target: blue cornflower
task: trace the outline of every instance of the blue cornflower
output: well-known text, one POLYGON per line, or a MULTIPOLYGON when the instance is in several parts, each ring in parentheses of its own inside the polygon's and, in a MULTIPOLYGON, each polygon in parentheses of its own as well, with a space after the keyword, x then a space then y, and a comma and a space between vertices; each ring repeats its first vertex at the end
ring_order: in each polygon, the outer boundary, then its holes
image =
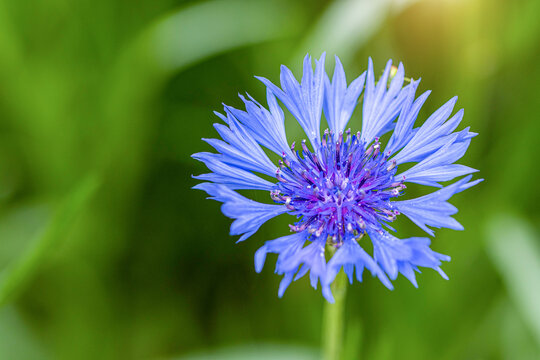
POLYGON ((224 105, 225 114, 215 113, 226 123, 214 125, 222 139, 205 139, 218 153, 197 153, 192 157, 205 163, 212 172, 194 177, 206 181, 194 187, 205 191, 214 199, 223 203, 222 212, 233 220, 230 235, 242 235, 238 241, 243 241, 255 233, 265 221, 286 212, 296 218, 290 226, 291 234, 267 242, 255 253, 255 270, 261 272, 267 253, 277 253, 276 273, 284 276, 278 291, 280 298, 290 283, 308 273, 313 287, 320 282, 324 298, 333 303, 330 285, 342 267, 352 284, 355 269, 357 281, 362 281, 362 274, 365 267, 388 288, 400 273, 417 286, 414 272, 423 266, 434 269, 447 279, 440 265, 451 258, 433 251, 428 238, 399 239, 388 231, 394 231, 390 224, 402 213, 431 236, 435 234, 430 227, 463 230, 462 226, 451 216, 458 210, 446 201, 452 196, 476 184, 482 180, 469 181, 475 169, 454 163, 463 156, 475 134, 466 129, 454 132, 463 117, 463 109, 451 117, 457 98, 453 98, 437 110, 421 126, 413 127, 420 110, 430 91, 415 97, 419 81, 412 80, 405 82, 403 64, 395 68, 389 60, 381 78, 376 83, 371 58, 367 70, 347 86, 344 70, 337 56, 332 81, 324 71, 324 53, 313 70, 310 56, 305 56, 302 81, 298 82, 287 67, 281 66, 281 89, 265 78, 258 77, 267 87, 268 109, 252 98, 241 97, 246 107, 245 111, 224 105), (284 124, 284 114, 276 99, 280 100, 301 125, 310 142, 302 141, 299 149, 287 141, 284 124), (405 183, 414 183, 441 188, 433 193, 410 200, 398 200, 404 195, 405 183), (353 133, 345 128, 363 92, 362 132, 353 133), (234 191, 246 189, 267 191, 274 204, 264 204, 249 199, 234 191), (277 165, 271 161, 263 147, 277 154, 280 158, 277 165), (372 256, 363 249, 368 236, 373 248, 372 256), (438 183, 469 175, 444 188, 438 183), (328 126, 321 136, 321 117, 323 110, 328 126), (379 138, 390 132, 384 151, 379 138), (397 169, 404 163, 417 163, 402 172, 397 169), (325 250, 327 246, 334 255, 327 261, 325 250))

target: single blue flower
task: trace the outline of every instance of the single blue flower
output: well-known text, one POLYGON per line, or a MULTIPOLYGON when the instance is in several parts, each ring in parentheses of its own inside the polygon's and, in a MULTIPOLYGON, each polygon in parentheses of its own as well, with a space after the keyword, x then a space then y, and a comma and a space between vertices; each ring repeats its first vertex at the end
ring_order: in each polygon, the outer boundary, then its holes
POLYGON ((367 70, 348 86, 342 65, 337 57, 333 76, 331 81, 324 70, 324 53, 313 68, 309 55, 305 57, 302 81, 298 82, 287 67, 281 66, 281 88, 264 78, 258 78, 266 85, 268 109, 249 96, 240 96, 246 107, 245 111, 224 105, 225 115, 216 113, 226 124, 214 124, 222 139, 205 139, 218 153, 197 153, 192 157, 205 163, 212 172, 194 177, 206 181, 193 187, 205 191, 215 200, 222 202, 222 212, 233 220, 230 235, 240 235, 240 242, 254 234, 265 221, 287 212, 297 219, 289 226, 292 234, 268 241, 255 253, 255 270, 261 272, 268 253, 277 253, 276 273, 284 276, 278 291, 280 298, 291 282, 309 273, 312 286, 316 288, 320 281, 324 298, 333 303, 330 285, 342 268, 352 284, 355 270, 357 280, 362 281, 363 269, 367 269, 389 289, 393 288, 391 281, 400 273, 417 286, 415 274, 421 266, 434 269, 447 279, 441 268, 442 261, 449 261, 451 257, 433 252, 428 238, 399 239, 388 232, 394 230, 390 225, 401 213, 430 235, 434 235, 432 228, 464 229, 452 216, 458 210, 446 201, 452 196, 476 184, 482 180, 469 181, 475 169, 454 163, 464 155, 474 134, 467 129, 454 132, 463 118, 463 109, 452 115, 457 98, 453 98, 436 111, 420 126, 414 127, 418 114, 430 92, 415 97, 420 80, 405 82, 403 65, 394 68, 389 60, 382 75, 376 82, 371 58, 367 70), (305 131, 310 144, 303 140, 298 150, 286 140, 284 114, 276 99, 282 102, 305 131), (431 194, 408 200, 397 200, 405 194, 406 182, 441 188, 431 194), (355 133, 345 130, 363 90, 362 131, 355 133), (273 204, 256 203, 233 190, 262 190, 268 192, 273 204), (271 161, 263 147, 277 154, 280 158, 277 165, 271 161), (323 112, 329 128, 320 134, 321 116, 323 112), (372 243, 373 256, 363 249, 368 236, 372 243), (390 132, 384 151, 379 138, 390 132), (403 172, 397 170, 404 163, 416 163, 403 172), (443 188, 441 184, 461 176, 465 177, 443 188), (333 256, 327 261, 327 248, 333 249, 333 256))

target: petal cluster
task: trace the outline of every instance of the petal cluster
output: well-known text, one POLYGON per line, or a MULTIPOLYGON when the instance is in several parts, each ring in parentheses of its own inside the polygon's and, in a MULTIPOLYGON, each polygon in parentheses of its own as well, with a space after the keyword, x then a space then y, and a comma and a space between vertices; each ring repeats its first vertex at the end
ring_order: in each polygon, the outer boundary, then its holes
POLYGON ((302 80, 298 81, 286 66, 281 67, 280 87, 265 78, 258 77, 267 87, 267 108, 249 96, 241 98, 245 105, 245 111, 225 105, 225 114, 215 113, 224 121, 214 126, 222 139, 205 139, 218 153, 197 153, 192 157, 205 163, 211 172, 194 177, 206 181, 194 187, 208 193, 210 198, 223 203, 222 212, 233 220, 230 235, 240 235, 241 242, 255 233, 269 219, 286 213, 291 217, 290 234, 267 242, 255 253, 255 270, 261 272, 268 253, 278 254, 275 272, 283 277, 278 293, 280 298, 291 282, 308 274, 313 288, 321 287, 323 295, 328 301, 333 301, 330 285, 342 269, 352 283, 356 279, 360 282, 365 268, 389 288, 400 273, 417 287, 416 273, 422 267, 432 268, 448 279, 441 269, 442 261, 449 261, 450 257, 432 251, 428 237, 398 239, 391 224, 401 213, 433 237, 433 228, 464 229, 452 216, 458 210, 448 202, 451 196, 476 184, 482 180, 470 180, 475 169, 456 163, 465 153, 475 134, 466 129, 455 131, 463 117, 463 109, 453 114, 457 98, 451 99, 418 126, 416 120, 429 92, 416 96, 419 81, 405 79, 403 64, 394 68, 389 60, 382 74, 377 80, 370 58, 367 70, 348 85, 342 64, 337 57, 332 80, 324 70, 325 54, 312 67, 312 57, 305 57, 302 80), (299 147, 287 140, 283 112, 278 100, 287 108, 303 129, 309 142, 303 141, 299 147), (430 194, 412 199, 405 199, 407 182, 440 188, 430 194), (249 199, 234 190, 261 190, 267 192, 269 203, 261 203, 249 199), (346 129, 355 109, 361 103, 362 130, 354 133, 346 129), (270 160, 265 149, 279 155, 277 163, 270 160), (321 129, 322 113, 328 125, 326 131, 321 129), (399 171, 400 164, 413 163, 404 171, 399 171), (451 181, 459 177, 463 178, 443 187, 441 183, 451 181), (380 140, 387 132, 387 145, 383 145, 380 140))

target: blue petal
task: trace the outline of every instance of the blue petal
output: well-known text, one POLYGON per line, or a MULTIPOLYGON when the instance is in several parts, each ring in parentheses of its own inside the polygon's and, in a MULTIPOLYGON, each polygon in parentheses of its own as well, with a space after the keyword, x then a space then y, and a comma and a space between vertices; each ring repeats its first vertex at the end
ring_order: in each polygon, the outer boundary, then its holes
POLYGON ((223 155, 220 159, 226 163, 246 170, 260 172, 274 177, 277 168, 271 161, 253 137, 234 117, 229 111, 226 117, 221 114, 215 113, 229 125, 229 127, 222 124, 214 124, 214 126, 224 141, 216 139, 203 139, 223 155))
POLYGON ((400 63, 398 70, 390 85, 387 90, 388 78, 391 70, 392 60, 388 61, 385 70, 383 74, 376 84, 373 69, 373 63, 370 57, 369 62, 367 75, 366 88, 364 94, 364 99, 362 121, 362 130, 361 139, 366 145, 372 142, 375 137, 381 136, 387 131, 393 127, 392 122, 399 113, 406 98, 407 92, 403 88, 404 72, 403 65, 400 63))
POLYGON ((470 175, 453 184, 427 195, 417 198, 409 200, 392 202, 396 209, 406 216, 417 225, 433 237, 434 233, 428 226, 439 228, 448 228, 456 230, 463 230, 463 227, 454 219, 449 216, 457 213, 457 209, 446 201, 453 195, 467 188, 476 184, 482 180, 478 180, 468 183, 472 176, 470 175))
POLYGON ((397 181, 404 178, 406 182, 410 182, 441 187, 437 182, 442 181, 449 181, 457 177, 469 174, 478 171, 464 165, 452 164, 464 155, 470 143, 470 139, 465 141, 454 143, 448 143, 432 154, 427 157, 419 163, 406 171, 396 176, 397 181))
POLYGON ((231 189, 246 189, 265 190, 270 191, 276 186, 274 184, 238 167, 229 165, 223 162, 223 155, 203 152, 191 155, 192 157, 204 163, 213 172, 211 173, 194 176, 194 178, 213 182, 226 185, 231 189))
POLYGON ((391 279, 395 280, 399 272, 403 275, 416 287, 418 287, 414 273, 415 270, 418 271, 417 267, 426 267, 431 268, 439 272, 446 279, 448 279, 440 268, 442 261, 450 261, 450 257, 433 251, 429 246, 431 241, 427 238, 410 238, 401 240, 384 231, 368 231, 374 247, 374 257, 391 279))
POLYGON ((343 67, 338 57, 336 55, 336 64, 331 84, 327 75, 325 75, 325 87, 324 112, 330 129, 335 135, 339 135, 345 128, 358 102, 358 99, 363 89, 366 74, 365 72, 353 81, 348 88, 343 67))
POLYGON ((358 281, 362 281, 362 273, 365 266, 371 272, 373 276, 377 276, 386 287, 392 290, 393 287, 389 280, 381 269, 371 257, 369 254, 362 249, 355 239, 350 238, 346 238, 342 246, 337 250, 328 263, 328 271, 326 281, 331 284, 343 266, 343 268, 349 278, 349 281, 352 282, 352 267, 356 267, 357 277, 358 281))
POLYGON ((256 252, 254 257, 255 269, 256 272, 259 273, 262 271, 266 258, 266 256, 268 252, 265 246, 263 244, 263 247, 259 248, 256 252))
POLYGON ((382 230, 374 231, 368 230, 368 233, 372 241, 374 248, 374 257, 391 279, 396 280, 399 270, 397 261, 412 258, 412 250, 407 247, 396 238, 387 233, 382 230))
POLYGON ((283 112, 277 103, 275 97, 269 89, 267 92, 267 99, 270 111, 250 97, 250 100, 240 95, 246 107, 246 111, 239 110, 229 106, 225 106, 228 111, 245 126, 258 143, 274 152, 280 156, 284 153, 288 155, 292 158, 293 156, 288 144, 286 137, 284 123, 284 116, 283 112))
POLYGON ((246 198, 223 185, 210 183, 201 183, 192 188, 199 189, 207 192, 213 200, 223 202, 221 209, 225 216, 236 220, 231 224, 230 235, 241 235, 239 242, 245 240, 255 233, 265 222, 274 217, 287 212, 288 210, 284 205, 272 205, 259 203, 246 198))
POLYGON ((281 298, 284 294, 285 291, 292 281, 294 276, 295 271, 292 271, 285 274, 281 282, 280 283, 278 293, 278 297, 281 298))
POLYGON ((323 236, 314 240, 308 245, 298 251, 294 252, 294 256, 288 256, 286 261, 281 261, 278 257, 278 265, 276 269, 277 272, 287 274, 293 271, 295 272, 301 265, 300 275, 296 278, 303 276, 309 268, 310 276, 310 283, 315 289, 320 280, 323 295, 329 302, 333 302, 333 298, 330 289, 330 284, 326 281, 327 265, 325 258, 325 250, 326 240, 323 236))
MULTIPOLYGON (((419 162, 423 160, 445 145, 451 143, 457 143, 469 141, 473 137, 477 135, 477 134, 469 132, 469 127, 468 127, 458 132, 453 133, 436 138, 432 139, 432 141, 416 149, 411 153, 407 157, 404 162, 419 162)), ((396 157, 393 159, 396 160, 396 157)), ((415 129, 414 131, 419 129, 415 129)))
POLYGON ((432 114, 420 128, 418 128, 415 134, 399 153, 393 158, 397 164, 421 160, 448 143, 462 141, 465 134, 460 134, 458 140, 454 139, 454 135, 449 135, 459 124, 463 117, 463 108, 459 111, 451 118, 447 121, 448 118, 452 112, 458 97, 454 97, 432 114))
POLYGON ((255 255, 255 264, 256 272, 261 272, 264 264, 267 253, 275 253, 279 254, 278 260, 276 264, 276 272, 281 274, 285 272, 284 268, 288 270, 295 267, 289 264, 290 262, 300 250, 303 246, 308 235, 307 231, 285 236, 272 240, 266 241, 264 245, 259 249, 257 251, 255 255))
POLYGON ((264 77, 256 77, 260 80, 278 97, 298 121, 308 137, 313 147, 316 149, 320 146, 320 124, 324 90, 324 78, 325 74, 324 69, 325 54, 324 53, 316 64, 315 74, 313 71, 311 57, 307 54, 304 60, 303 76, 300 85, 292 73, 287 67, 282 65, 280 78, 282 90, 264 77))
POLYGON ((413 129, 414 124, 418 116, 420 109, 431 92, 427 91, 420 96, 415 101, 415 96, 416 90, 421 80, 416 81, 412 81, 411 84, 404 88, 407 93, 406 97, 394 130, 384 152, 390 156, 407 144, 414 134, 413 129))

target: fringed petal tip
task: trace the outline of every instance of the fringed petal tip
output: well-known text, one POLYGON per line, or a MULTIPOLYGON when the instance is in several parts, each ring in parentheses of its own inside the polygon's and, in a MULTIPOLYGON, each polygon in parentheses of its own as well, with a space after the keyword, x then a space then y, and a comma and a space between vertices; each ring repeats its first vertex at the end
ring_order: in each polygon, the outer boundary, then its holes
POLYGON ((405 277, 417 288, 418 284, 415 275, 415 271, 420 273, 419 267, 426 267, 436 270, 443 278, 448 280, 447 276, 440 267, 443 261, 450 261, 450 257, 433 251, 430 247, 430 240, 427 238, 410 238, 401 240, 386 232, 370 232, 369 234, 373 244, 375 253, 374 254, 376 261, 392 280, 396 279, 399 272, 405 277))
POLYGON ((431 236, 434 236, 434 231, 428 227, 439 228, 447 228, 455 230, 464 230, 463 226, 450 216, 457 213, 457 208, 447 202, 453 195, 463 191, 481 182, 483 179, 471 181, 473 175, 468 175, 452 184, 427 195, 415 199, 391 202, 398 211, 406 216, 419 227, 431 236))

